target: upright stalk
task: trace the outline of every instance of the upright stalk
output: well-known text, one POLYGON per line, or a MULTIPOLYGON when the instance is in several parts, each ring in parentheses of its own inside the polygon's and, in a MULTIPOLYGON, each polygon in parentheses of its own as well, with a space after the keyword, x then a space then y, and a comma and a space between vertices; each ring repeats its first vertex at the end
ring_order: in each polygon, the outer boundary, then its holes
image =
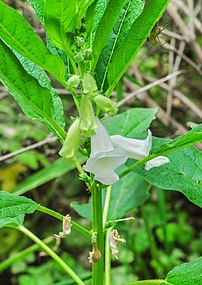
POLYGON ((92 199, 93 217, 93 221, 92 225, 93 227, 93 231, 97 236, 97 247, 99 250, 101 254, 101 259, 95 263, 93 263, 92 274, 93 285, 103 285, 104 283, 104 238, 103 231, 102 202, 102 190, 99 184, 94 183, 94 184, 92 188, 92 199))

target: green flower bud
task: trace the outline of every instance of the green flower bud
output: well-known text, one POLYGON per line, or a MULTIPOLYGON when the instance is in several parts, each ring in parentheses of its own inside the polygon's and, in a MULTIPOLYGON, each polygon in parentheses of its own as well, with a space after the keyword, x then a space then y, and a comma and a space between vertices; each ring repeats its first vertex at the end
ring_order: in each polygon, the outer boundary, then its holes
POLYGON ((75 75, 74 75, 70 77, 67 82, 67 86, 70 88, 77 88, 80 82, 80 80, 79 76, 75 75))
POLYGON ((93 98, 93 99, 97 106, 99 108, 104 112, 105 112, 110 116, 112 116, 116 114, 118 110, 115 106, 117 104, 110 99, 102 95, 97 95, 97 96, 93 98))
POLYGON ((85 60, 91 60, 92 58, 92 49, 90 48, 86 49, 84 51, 85 56, 85 60))
POLYGON ((80 137, 80 130, 79 126, 80 124, 80 120, 78 119, 76 119, 70 127, 68 131, 63 145, 59 153, 62 157, 70 159, 75 159, 77 154, 79 145, 80 137))
POLYGON ((77 36, 76 39, 76 43, 78 47, 81 47, 85 45, 85 41, 83 37, 79 36, 77 36))
POLYGON ((75 52, 74 56, 74 60, 78 63, 84 61, 84 56, 83 52, 75 52))
POLYGON ((83 88, 83 92, 86 93, 92 93, 97 90, 97 86, 94 78, 88 73, 86 73, 83 78, 82 80, 83 88))
POLYGON ((82 97, 80 109, 80 129, 82 130, 82 134, 85 136, 89 137, 95 134, 94 129, 97 128, 94 112, 91 101, 87 96, 83 95, 82 97))

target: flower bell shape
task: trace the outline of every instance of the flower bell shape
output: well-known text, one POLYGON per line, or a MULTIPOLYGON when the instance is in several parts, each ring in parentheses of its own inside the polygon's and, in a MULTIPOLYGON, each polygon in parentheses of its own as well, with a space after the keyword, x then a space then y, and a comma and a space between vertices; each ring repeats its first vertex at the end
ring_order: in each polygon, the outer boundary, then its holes
MULTIPOLYGON (((128 157, 136 160, 140 160, 146 158, 144 157, 148 156, 152 146, 152 134, 150 130, 148 130, 148 135, 146 139, 144 140, 132 139, 117 135, 111 136, 111 140, 115 148, 116 147, 122 149, 128 156, 128 157)), ((152 159, 145 164, 145 170, 148 170, 154 167, 157 167, 165 164, 171 161, 167 157, 163 156, 159 156, 153 159, 152 159)))
POLYGON ((74 75, 70 77, 67 82, 67 86, 70 88, 77 88, 80 83, 80 77, 76 75, 74 75))
POLYGON ((137 139, 127 138, 123 136, 117 135, 111 136, 112 144, 113 142, 114 147, 120 148, 126 152, 129 158, 131 158, 136 160, 140 160, 144 158, 149 155, 149 152, 152 146, 152 135, 150 130, 148 130, 148 135, 146 139, 145 140, 141 140, 137 139))
POLYGON ((97 90, 97 87, 95 79, 88 73, 86 73, 82 79, 83 91, 83 93, 87 94, 92 93, 97 90))
POLYGON ((87 95, 82 95, 80 110, 80 128, 84 136, 89 137, 94 134, 95 134, 94 129, 97 128, 93 107, 91 101, 88 97, 87 95))
POLYGON ((97 106, 99 108, 104 112, 105 112, 110 116, 112 116, 116 114, 118 110, 115 106, 117 104, 110 99, 102 95, 98 95, 93 98, 93 99, 97 106))
POLYGON ((75 159, 77 154, 80 140, 80 120, 78 119, 76 119, 70 127, 67 133, 63 146, 60 151, 59 153, 62 157, 70 159, 75 159))
POLYGON ((105 127, 101 124, 98 118, 96 118, 97 127, 95 130, 95 135, 91 137, 91 153, 89 158, 83 168, 86 171, 94 174, 96 180, 106 185, 110 185, 115 183, 119 180, 119 176, 115 173, 115 169, 121 165, 124 164, 127 159, 127 155, 124 151, 119 148, 114 147, 105 127))

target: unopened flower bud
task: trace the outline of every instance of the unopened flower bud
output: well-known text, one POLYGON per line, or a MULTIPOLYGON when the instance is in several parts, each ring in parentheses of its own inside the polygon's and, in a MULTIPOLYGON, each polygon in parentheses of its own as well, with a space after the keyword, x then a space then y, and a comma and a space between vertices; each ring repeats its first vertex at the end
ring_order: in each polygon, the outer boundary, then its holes
POLYGON ((77 88, 80 82, 80 79, 78 75, 74 75, 70 77, 67 82, 67 86, 70 88, 77 88))
POLYGON ((86 95, 83 95, 82 97, 80 109, 80 128, 82 131, 82 133, 83 135, 88 137, 94 134, 94 129, 97 128, 96 122, 95 119, 94 112, 91 101, 86 95))
POLYGON ((91 60, 92 58, 92 50, 93 49, 89 48, 85 50, 84 49, 85 59, 86 60, 91 60))
POLYGON ((77 36, 76 39, 76 43, 78 47, 81 47, 85 45, 85 41, 83 37, 79 36, 77 36))
POLYGON ((83 91, 85 94, 92 93, 97 90, 97 86, 94 78, 88 73, 86 73, 83 78, 82 81, 83 87, 83 91))
POLYGON ((77 63, 84 61, 84 56, 83 52, 75 52, 74 59, 77 63))
POLYGON ((73 159, 76 157, 79 145, 80 137, 80 129, 79 124, 80 126, 80 120, 78 119, 76 119, 70 127, 67 133, 63 146, 60 151, 59 153, 62 157, 66 158, 73 159))
POLYGON ((110 99, 102 95, 97 95, 97 96, 93 98, 93 99, 97 106, 99 108, 104 112, 105 112, 110 116, 112 116, 116 114, 118 110, 115 106, 117 104, 110 99))

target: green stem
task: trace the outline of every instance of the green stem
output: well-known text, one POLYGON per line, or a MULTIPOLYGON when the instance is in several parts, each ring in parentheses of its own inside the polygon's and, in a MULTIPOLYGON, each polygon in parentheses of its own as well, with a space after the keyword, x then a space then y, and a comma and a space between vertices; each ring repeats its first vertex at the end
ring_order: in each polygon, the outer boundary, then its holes
MULTIPOLYGON (((47 208, 43 206, 40 206, 36 209, 39 211, 47 214, 54 217, 59 220, 62 221, 63 221, 63 215, 51 209, 47 208)), ((91 233, 83 227, 79 225, 79 224, 73 221, 71 221, 73 228, 74 228, 80 232, 84 235, 88 237, 91 237, 91 233)))
POLYGON ((66 273, 67 273, 75 280, 76 284, 81 285, 85 285, 81 279, 79 277, 64 261, 52 250, 42 241, 30 231, 26 228, 23 226, 19 225, 14 227, 19 230, 26 235, 37 244, 50 256, 63 268, 66 273))
POLYGON ((93 224, 93 232, 96 233, 97 237, 97 246, 101 254, 101 258, 97 263, 93 263, 92 274, 93 285, 103 285, 104 261, 104 240, 103 231, 102 210, 102 190, 99 184, 96 185, 96 181, 92 188, 92 197, 93 217, 93 221, 92 226, 93 224), (98 187, 96 186, 99 185, 98 187))
POLYGON ((154 280, 145 280, 137 281, 133 283, 127 284, 128 285, 162 285, 160 284, 169 285, 173 285, 169 283, 162 279, 156 279, 154 280))
POLYGON ((78 160, 73 160, 74 163, 77 169, 80 174, 85 174, 85 173, 81 165, 78 160))
POLYGON ((110 185, 107 189, 105 200, 103 215, 103 226, 105 227, 107 221, 109 210, 110 205, 110 201, 112 193, 112 185, 110 185))
MULTIPOLYGON (((38 250, 41 247, 37 244, 35 244, 31 246, 14 255, 11 256, 4 261, 0 263, 0 272, 1 272, 8 268, 13 264, 19 261, 24 259, 25 257, 34 252, 38 250)), ((45 243, 46 244, 47 244, 54 240, 54 237, 52 236, 50 237, 49 237, 42 241, 45 243)))
POLYGON ((148 156, 141 160, 137 162, 121 173, 120 172, 119 178, 122 178, 123 177, 132 171, 133 171, 139 167, 144 164, 148 161, 151 160, 151 159, 156 157, 160 155, 158 154, 159 155, 152 154, 148 156))

